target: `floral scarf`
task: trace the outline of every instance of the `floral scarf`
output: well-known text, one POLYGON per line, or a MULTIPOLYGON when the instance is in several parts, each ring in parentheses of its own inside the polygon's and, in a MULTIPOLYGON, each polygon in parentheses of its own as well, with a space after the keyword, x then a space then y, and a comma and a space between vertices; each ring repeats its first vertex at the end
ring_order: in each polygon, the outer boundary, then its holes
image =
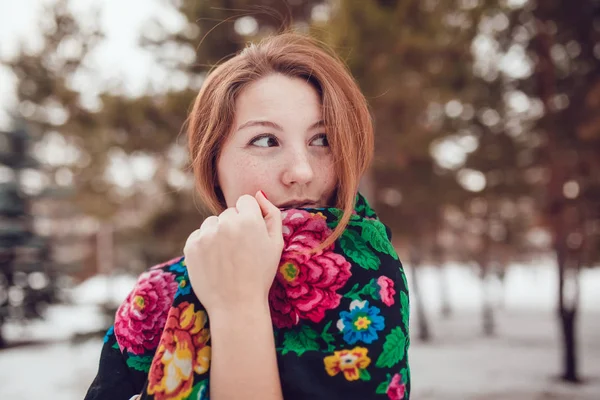
MULTIPOLYGON (((335 208, 283 210, 284 251, 269 297, 280 378, 284 399, 377 399, 408 400, 410 391, 410 372, 407 355, 409 344, 409 302, 407 282, 399 259, 390 241, 390 231, 377 217, 361 194, 356 197, 355 210, 343 234, 334 244, 320 252, 308 256, 297 251, 314 248, 330 235, 343 213, 335 208)), ((138 393, 141 399, 170 400, 209 400, 210 322, 205 310, 191 290, 184 258, 180 257, 153 267, 141 274, 135 287, 118 309, 114 324, 105 335, 98 373, 87 393, 86 400, 128 400, 138 393)))

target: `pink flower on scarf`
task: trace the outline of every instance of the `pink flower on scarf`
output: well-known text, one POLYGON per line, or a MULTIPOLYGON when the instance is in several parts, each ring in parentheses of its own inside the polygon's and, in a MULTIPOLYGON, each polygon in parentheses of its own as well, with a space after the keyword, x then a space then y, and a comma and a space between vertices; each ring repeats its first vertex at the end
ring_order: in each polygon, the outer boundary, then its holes
POLYGON ((385 276, 381 276, 377 279, 377 283, 380 289, 378 294, 385 305, 390 306, 394 304, 394 296, 396 292, 394 288, 394 282, 389 277, 385 276))
POLYGON ((395 374, 392 378, 387 390, 387 394, 390 400, 402 400, 405 395, 406 386, 404 382, 402 382, 402 378, 399 374, 395 374))
POLYGON ((284 248, 277 273, 269 294, 272 318, 275 326, 279 328, 295 326, 302 319, 308 319, 314 322, 320 322, 324 317, 326 311, 337 307, 342 296, 335 292, 345 285, 350 276, 350 263, 341 255, 333 252, 333 246, 312 254, 301 254, 297 252, 313 249, 325 240, 332 233, 326 224, 325 217, 320 213, 314 214, 301 210, 291 210, 282 213, 283 223, 284 248))
POLYGON ((115 319, 114 331, 121 351, 125 350, 137 355, 156 348, 159 342, 162 330, 165 325, 168 311, 172 303, 178 284, 173 274, 155 269, 144 272, 140 277, 135 287, 118 309, 115 319))

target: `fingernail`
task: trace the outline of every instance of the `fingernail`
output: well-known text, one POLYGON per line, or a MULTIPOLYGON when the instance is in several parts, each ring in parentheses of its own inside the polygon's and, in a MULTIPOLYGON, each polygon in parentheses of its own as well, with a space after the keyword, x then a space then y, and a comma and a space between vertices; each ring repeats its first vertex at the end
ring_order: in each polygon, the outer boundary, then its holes
POLYGON ((265 193, 261 190, 260 189, 261 194, 268 200, 268 198, 265 193))

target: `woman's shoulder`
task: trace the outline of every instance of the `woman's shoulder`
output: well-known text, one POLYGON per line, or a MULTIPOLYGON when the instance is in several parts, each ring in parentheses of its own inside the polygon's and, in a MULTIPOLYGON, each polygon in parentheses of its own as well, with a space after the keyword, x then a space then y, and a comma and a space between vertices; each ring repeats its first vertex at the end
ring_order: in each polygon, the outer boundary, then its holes
POLYGON ((178 256, 167 261, 151 266, 148 271, 156 270, 160 270, 172 272, 182 272, 185 268, 185 258, 182 256, 178 256))
POLYGON ((175 298, 180 295, 189 293, 191 289, 187 279, 187 272, 184 257, 178 257, 151 267, 139 275, 136 284, 118 309, 115 316, 114 331, 120 350, 131 354, 138 355, 154 351, 158 345, 162 330, 166 322, 169 310, 175 298))

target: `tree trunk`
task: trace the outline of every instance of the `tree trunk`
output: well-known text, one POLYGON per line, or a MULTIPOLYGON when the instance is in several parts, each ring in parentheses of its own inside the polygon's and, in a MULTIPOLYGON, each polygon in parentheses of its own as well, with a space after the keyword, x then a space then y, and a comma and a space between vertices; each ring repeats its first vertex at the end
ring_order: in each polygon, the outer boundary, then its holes
POLYGON ((576 314, 576 310, 562 310, 561 313, 562 331, 563 337, 563 370, 562 379, 566 381, 575 383, 580 382, 578 375, 577 362, 576 329, 575 331, 576 314))
POLYGON ((481 265, 481 276, 482 298, 482 328, 484 336, 495 336, 495 320, 493 306, 493 289, 492 284, 493 282, 486 266, 481 265))
POLYGON ((412 292, 415 302, 418 325, 418 338, 424 342, 428 342, 431 340, 431 336, 422 298, 420 291, 419 280, 417 272, 417 267, 420 263, 420 257, 417 252, 419 251, 413 248, 412 248, 410 252, 411 265, 410 266, 412 278, 412 292))
MULTIPOLYGON (((492 273, 490 272, 492 255, 491 256, 492 246, 491 238, 487 235, 483 235, 482 240, 482 246, 479 254, 475 257, 480 271, 480 278, 482 302, 481 314, 482 320, 482 332, 484 336, 493 336, 495 333, 495 326, 493 304, 493 284, 492 273)), ((490 215, 489 207, 484 218, 484 219, 489 227, 490 215)), ((491 199, 488 199, 488 204, 491 204, 491 199)))
POLYGON ((577 314, 579 293, 578 282, 578 268, 567 269, 567 260, 568 258, 566 249, 559 245, 556 249, 559 274, 559 305, 558 315, 560 319, 563 344, 563 372, 560 378, 568 382, 576 383, 580 382, 578 374, 576 327, 576 318, 577 314), (565 289, 570 287, 570 291, 565 289))
POLYGON ((441 304, 441 316, 446 319, 450 317, 452 313, 451 303, 449 297, 449 283, 447 269, 445 266, 440 265, 439 270, 439 285, 441 304))
POLYGON ((444 248, 437 242, 441 239, 437 239, 432 246, 431 253, 433 263, 437 266, 438 274, 438 288, 440 297, 441 309, 441 314, 442 318, 449 318, 451 314, 451 307, 449 297, 449 289, 447 273, 447 269, 445 265, 445 257, 444 248))
POLYGON ((498 291, 498 295, 497 308, 503 311, 506 307, 506 286, 505 277, 508 266, 507 264, 503 264, 501 268, 496 275, 499 283, 498 291))
POLYGON ((493 306, 488 302, 484 302, 483 309, 483 316, 482 314, 483 322, 483 332, 484 336, 490 337, 495 335, 495 319, 494 315, 493 306))

